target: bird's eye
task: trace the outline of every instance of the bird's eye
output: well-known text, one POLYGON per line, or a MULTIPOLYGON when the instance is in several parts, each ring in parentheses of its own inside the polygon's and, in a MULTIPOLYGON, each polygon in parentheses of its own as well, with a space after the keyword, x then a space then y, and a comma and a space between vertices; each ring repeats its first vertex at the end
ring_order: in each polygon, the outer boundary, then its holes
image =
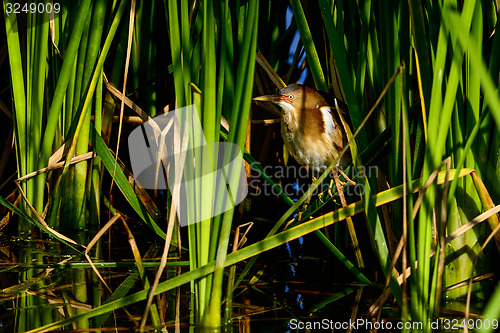
POLYGON ((293 100, 294 96, 295 95, 289 95, 289 99, 292 100, 293 100))

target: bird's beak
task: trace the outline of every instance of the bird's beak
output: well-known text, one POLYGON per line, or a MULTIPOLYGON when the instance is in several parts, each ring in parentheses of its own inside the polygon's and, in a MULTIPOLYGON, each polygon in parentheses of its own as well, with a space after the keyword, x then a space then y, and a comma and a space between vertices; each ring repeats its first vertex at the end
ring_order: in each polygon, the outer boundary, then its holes
POLYGON ((265 95, 263 96, 256 97, 251 100, 255 101, 272 102, 276 103, 282 101, 282 97, 279 95, 265 95))

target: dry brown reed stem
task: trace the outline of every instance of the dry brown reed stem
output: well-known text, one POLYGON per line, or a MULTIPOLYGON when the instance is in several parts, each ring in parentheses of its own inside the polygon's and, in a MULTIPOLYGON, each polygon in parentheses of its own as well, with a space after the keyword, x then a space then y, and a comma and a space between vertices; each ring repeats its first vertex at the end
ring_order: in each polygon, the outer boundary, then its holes
MULTIPOLYGON (((174 204, 174 200, 172 200, 170 208, 167 230, 165 241, 164 248, 159 267, 156 273, 154 282, 150 289, 150 290, 146 306, 140 325, 140 331, 143 331, 145 326, 154 295, 162 274, 166 266, 173 230, 175 224, 176 208, 174 204)), ((188 143, 188 131, 184 131, 182 140, 179 131, 180 130, 177 123, 175 123, 174 130, 175 137, 174 146, 175 153, 180 151, 180 154, 176 154, 175 167, 175 183, 174 190, 172 194, 174 198, 179 196, 181 180, 182 178, 188 143), (182 142, 183 146, 181 151, 180 143, 182 142)))
POLYGON ((14 182, 18 189, 22 197, 37 220, 41 225, 47 229, 50 233, 54 235, 58 238, 62 239, 69 243, 85 248, 86 247, 80 244, 79 244, 70 238, 69 238, 55 230, 49 227, 48 225, 39 213, 34 208, 28 200, 20 185, 18 181, 14 181, 14 182))

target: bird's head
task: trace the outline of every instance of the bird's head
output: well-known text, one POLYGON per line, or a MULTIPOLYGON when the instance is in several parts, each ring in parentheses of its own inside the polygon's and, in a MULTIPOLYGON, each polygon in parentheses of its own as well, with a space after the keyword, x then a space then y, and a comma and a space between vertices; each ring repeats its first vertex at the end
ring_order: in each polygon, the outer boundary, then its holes
POLYGON ((297 113, 301 110, 316 109, 327 104, 323 96, 316 91, 300 84, 292 84, 282 89, 275 95, 270 95, 260 96, 252 99, 255 101, 271 102, 280 105, 285 112, 295 112, 297 113))

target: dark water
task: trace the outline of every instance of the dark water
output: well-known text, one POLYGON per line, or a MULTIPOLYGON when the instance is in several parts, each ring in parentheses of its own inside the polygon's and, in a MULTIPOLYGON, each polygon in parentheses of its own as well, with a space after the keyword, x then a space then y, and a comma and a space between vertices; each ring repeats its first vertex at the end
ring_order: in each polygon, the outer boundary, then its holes
MULTIPOLYGON (((380 312, 375 315, 370 314, 370 308, 382 293, 382 283, 364 287, 354 277, 312 234, 295 240, 262 254, 248 275, 234 291, 232 325, 221 328, 220 332, 270 332, 343 331, 364 332, 377 327, 379 332, 398 332, 400 308, 390 296, 384 304, 380 312)), ((0 332, 14 332, 14 320, 19 312, 18 299, 37 293, 43 300, 41 307, 51 308, 57 320, 63 319, 63 314, 57 314, 63 302, 74 299, 76 273, 84 271, 87 285, 87 300, 81 304, 90 307, 96 301, 92 283, 96 286, 102 302, 110 295, 97 281, 84 257, 76 254, 68 264, 56 264, 72 256, 63 253, 69 250, 57 242, 33 237, 13 237, 0 234, 0 332), (35 283, 19 283, 29 273, 35 283), (20 263, 22 256, 32 259, 28 262, 20 263), (48 276, 43 275, 47 270, 51 270, 48 276)), ((118 227, 111 230, 111 237, 102 238, 101 257, 107 259, 95 264, 114 292, 128 278, 137 273, 126 234, 118 227)), ((165 304, 163 316, 169 332, 175 331, 175 313, 173 305, 178 295, 181 303, 181 332, 196 331, 212 331, 189 325, 189 287, 185 285, 164 295, 160 303, 165 304)), ((120 310, 103 323, 104 327, 121 327, 125 331, 134 331, 143 312, 145 302, 141 301, 125 308, 131 316, 120 310)), ((141 254, 152 259, 145 261, 147 276, 152 282, 161 250, 162 242, 153 240, 138 230, 134 230, 141 254)), ((457 327, 463 318, 463 302, 443 302, 442 319, 436 325, 444 332, 460 332, 461 329, 444 330, 445 325, 457 327)), ((377 275, 377 263, 368 262, 364 274, 372 281, 381 281, 382 277, 377 275)), ((175 276, 179 268, 183 273, 189 268, 184 266, 167 268, 167 276, 175 276)), ((127 294, 142 290, 141 282, 137 277, 127 294)), ((477 302, 471 312, 479 314, 484 304, 477 302)), ((237 278, 245 266, 240 264, 236 271, 237 278)), ((94 234, 87 234, 80 239, 90 239, 94 234)), ((343 239, 346 246, 346 253, 349 253, 347 240, 343 239)), ((426 325, 435 325, 433 321, 426 325)))

